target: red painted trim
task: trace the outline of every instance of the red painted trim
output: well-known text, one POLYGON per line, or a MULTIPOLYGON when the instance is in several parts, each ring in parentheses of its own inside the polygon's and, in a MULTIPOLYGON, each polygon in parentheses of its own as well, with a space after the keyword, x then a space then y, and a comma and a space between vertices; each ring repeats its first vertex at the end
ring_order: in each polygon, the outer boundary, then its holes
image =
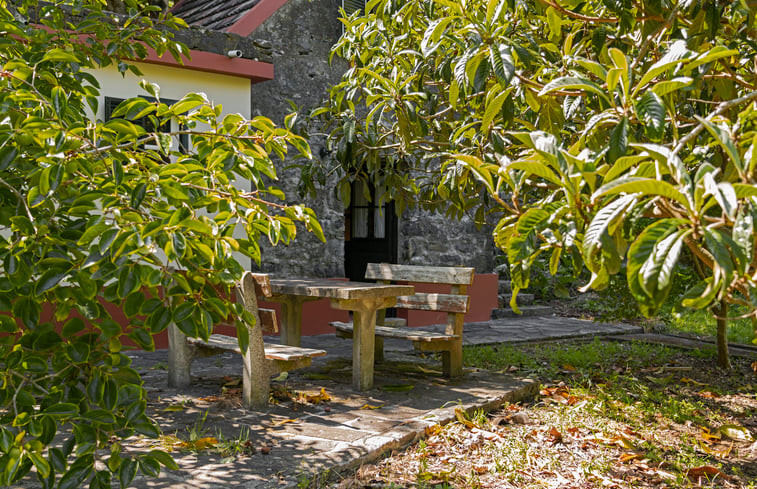
MULTIPOLYGON (((190 50, 191 59, 182 56, 182 63, 177 62, 169 52, 160 57, 153 48, 147 47, 148 56, 144 59, 134 61, 175 67, 198 71, 221 74, 250 79, 253 84, 260 82, 274 79, 274 69, 273 64, 242 58, 231 58, 224 55, 197 50, 190 50)), ((89 35, 81 33, 78 38, 84 42, 89 35)), ((53 32, 50 28, 43 25, 35 24, 35 26, 53 32)))
POLYGON ((195 50, 191 50, 191 59, 183 58, 183 64, 178 63, 169 53, 159 57, 153 49, 148 49, 149 54, 146 59, 136 61, 212 73, 222 74, 250 79, 254 83, 274 79, 274 69, 273 64, 242 58, 232 58, 218 54, 195 50))
POLYGON ((260 0, 260 2, 253 7, 231 26, 225 30, 226 32, 240 35, 244 37, 248 36, 259 26, 288 1, 286 0, 260 0))

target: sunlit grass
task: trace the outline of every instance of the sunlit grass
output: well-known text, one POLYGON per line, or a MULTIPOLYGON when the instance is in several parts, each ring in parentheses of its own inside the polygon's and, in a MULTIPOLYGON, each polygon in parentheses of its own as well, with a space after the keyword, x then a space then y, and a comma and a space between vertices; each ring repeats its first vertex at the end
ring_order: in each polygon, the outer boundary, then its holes
MULTIPOLYGON (((664 316, 666 331, 671 333, 680 332, 708 337, 715 337, 717 333, 715 317, 709 311, 693 310, 688 310, 684 312, 668 314, 664 316)), ((754 340, 754 334, 752 322, 749 318, 729 319, 727 336, 729 342, 748 344, 754 340)), ((737 313, 732 310, 732 315, 737 313)))

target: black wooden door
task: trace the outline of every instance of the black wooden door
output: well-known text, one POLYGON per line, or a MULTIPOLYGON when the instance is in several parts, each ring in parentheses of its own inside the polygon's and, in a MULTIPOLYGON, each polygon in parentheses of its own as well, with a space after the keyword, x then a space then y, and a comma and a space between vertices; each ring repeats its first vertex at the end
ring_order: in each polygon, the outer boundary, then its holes
POLYGON ((381 194, 374 186, 363 182, 355 182, 352 187, 352 193, 350 205, 346 212, 345 219, 345 274, 350 280, 363 281, 367 263, 376 262, 397 263, 398 233, 398 221, 393 202, 384 202, 380 205, 376 197, 381 194))

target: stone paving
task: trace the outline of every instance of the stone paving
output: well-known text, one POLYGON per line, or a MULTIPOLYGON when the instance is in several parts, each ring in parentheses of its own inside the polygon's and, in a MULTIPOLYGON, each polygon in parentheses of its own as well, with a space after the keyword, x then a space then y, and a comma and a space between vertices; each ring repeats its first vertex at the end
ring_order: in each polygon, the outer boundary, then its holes
MULTIPOLYGON (((386 362, 377 365, 374 390, 359 393, 351 387, 351 342, 331 335, 303 337, 303 346, 326 349, 328 356, 317 359, 311 367, 293 372, 286 378, 274 382, 274 391, 282 400, 261 411, 247 411, 241 408, 239 379, 242 364, 237 354, 229 354, 196 360, 193 366, 193 384, 182 391, 167 387, 167 351, 132 352, 133 365, 143 377, 148 395, 148 413, 159 425, 165 436, 159 444, 152 440, 129 440, 128 450, 143 451, 155 448, 165 449, 181 440, 209 437, 249 445, 255 453, 225 458, 211 450, 174 450, 172 454, 181 468, 177 471, 163 470, 158 478, 137 477, 130 488, 204 489, 220 488, 263 489, 305 487, 328 471, 340 471, 357 467, 395 449, 400 449, 423 436, 428 427, 453 421, 456 408, 471 413, 477 410, 492 411, 507 402, 516 402, 533 397, 539 388, 535 381, 510 374, 467 369, 463 378, 452 380, 441 377, 439 362, 432 358, 422 358, 412 352, 412 343, 399 340, 385 340, 386 362), (307 402, 308 394, 314 400, 324 393, 331 399, 326 402, 307 402)), ((558 339, 639 333, 642 329, 626 325, 600 323, 560 317, 534 317, 496 320, 465 325, 465 344, 487 344, 542 341, 558 339)), ((35 488, 34 481, 27 480, 18 487, 35 488)))
MULTIPOLYGON (((438 361, 413 355, 411 342, 385 339, 386 362, 377 366, 375 388, 367 392, 354 391, 351 386, 351 342, 331 335, 303 337, 303 346, 326 349, 329 355, 315 360, 313 367, 290 373, 286 379, 274 383, 275 390, 290 398, 261 411, 248 412, 239 407, 238 382, 242 362, 233 354, 197 360, 193 366, 193 386, 181 392, 167 387, 166 351, 132 352, 134 365, 143 376, 149 395, 148 409, 165 434, 185 440, 193 436, 232 440, 249 440, 256 453, 226 459, 209 451, 173 451, 181 470, 162 472, 159 478, 137 478, 132 486, 139 488, 205 489, 224 487, 252 489, 304 487, 326 471, 339 471, 357 467, 395 449, 399 449, 422 437, 428 427, 453 421, 457 408, 470 412, 494 410, 506 402, 517 402, 534 396, 539 386, 531 380, 507 374, 467 369, 464 378, 452 380, 441 378, 438 361), (323 388, 331 401, 314 404, 306 401, 306 395, 317 396, 323 388)), ((465 325, 465 345, 548 341, 557 339, 638 333, 642 330, 634 326, 601 323, 554 316, 495 320, 465 325)), ((144 450, 153 446, 146 443, 137 449, 144 450)))

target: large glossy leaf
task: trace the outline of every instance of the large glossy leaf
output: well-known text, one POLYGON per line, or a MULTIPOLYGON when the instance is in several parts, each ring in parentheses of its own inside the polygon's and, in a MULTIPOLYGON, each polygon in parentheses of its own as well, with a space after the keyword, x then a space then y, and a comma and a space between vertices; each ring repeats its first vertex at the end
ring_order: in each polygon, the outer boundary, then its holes
POLYGON ((665 127, 665 121, 666 111, 662 100, 654 91, 646 91, 639 99, 636 104, 636 109, 639 116, 645 123, 645 132, 650 139, 657 141, 661 139, 663 135, 665 127))
POLYGON ((723 148, 733 164, 734 164, 740 175, 743 175, 744 171, 744 164, 734 141, 727 127, 721 126, 699 116, 695 116, 696 118, 715 139, 722 148, 723 148))
POLYGON ((624 213, 634 206, 638 199, 636 195, 632 194, 623 196, 604 206, 596 213, 585 233, 582 245, 584 256, 589 257, 601 246, 602 240, 602 235, 610 232, 614 222, 618 219, 622 217, 624 213))
POLYGON ((609 104, 610 100, 606 92, 600 86, 588 79, 576 77, 561 77, 546 84, 539 93, 540 96, 557 91, 566 90, 580 90, 598 95, 609 104))
POLYGON ((616 127, 612 131, 610 135, 607 156, 608 163, 612 164, 619 158, 625 155, 628 149, 629 122, 627 118, 624 117, 616 127))
MULTIPOLYGON (((542 178, 556 185, 561 186, 562 182, 559 177, 549 166, 541 162, 535 161, 520 160, 508 163, 506 167, 507 169, 518 170, 526 172, 542 178)), ((757 189, 755 191, 757 195, 757 189)))
POLYGON ((679 63, 684 59, 691 56, 691 52, 687 47, 686 41, 680 40, 674 42, 666 54, 658 61, 651 66, 641 78, 633 91, 632 96, 636 95, 639 89, 643 88, 646 84, 673 66, 679 63))
POLYGON ((712 195, 720 206, 724 214, 732 220, 735 219, 738 208, 738 199, 735 191, 732 185, 728 182, 716 182, 712 172, 705 174, 703 178, 706 194, 712 195))
POLYGON ((612 195, 622 193, 631 194, 636 193, 646 196, 657 196, 667 198, 675 201, 689 209, 689 203, 686 196, 669 183, 664 181, 648 178, 626 177, 608 183, 599 188, 592 196, 592 201, 596 201, 600 197, 606 195, 612 195))
POLYGON ((509 47, 503 43, 498 45, 492 45, 490 49, 490 63, 495 75, 502 86, 508 86, 514 75, 515 71, 515 67, 509 47))
MULTIPOLYGON (((658 244, 670 235, 677 232, 680 226, 685 226, 686 222, 679 219, 661 219, 647 227, 632 244, 628 251, 627 278, 631 292, 639 303, 641 311, 648 316, 654 314, 667 296, 667 289, 659 290, 660 289, 645 286, 644 279, 641 272, 647 261, 654 258, 654 254, 658 244), (653 290, 651 294, 648 289, 653 290)), ((650 274, 649 278, 659 280, 659 266, 657 274, 650 274)), ((659 255, 664 260, 668 256, 664 254, 659 255)))

